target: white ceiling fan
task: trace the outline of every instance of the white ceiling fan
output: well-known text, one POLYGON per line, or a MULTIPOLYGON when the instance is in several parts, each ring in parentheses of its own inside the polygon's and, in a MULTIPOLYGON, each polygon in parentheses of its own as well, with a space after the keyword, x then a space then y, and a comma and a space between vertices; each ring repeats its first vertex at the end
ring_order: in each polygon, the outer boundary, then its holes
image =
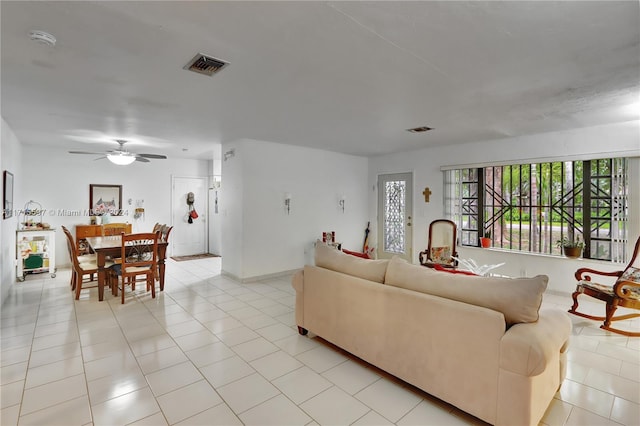
POLYGON ((150 159, 166 159, 166 155, 154 154, 141 154, 129 152, 124 146, 127 141, 119 139, 116 142, 120 145, 118 149, 107 151, 102 153, 98 152, 76 151, 70 151, 68 153, 77 154, 103 155, 95 160, 106 158, 113 163, 117 165, 129 165, 135 161, 144 162, 150 162, 150 159))

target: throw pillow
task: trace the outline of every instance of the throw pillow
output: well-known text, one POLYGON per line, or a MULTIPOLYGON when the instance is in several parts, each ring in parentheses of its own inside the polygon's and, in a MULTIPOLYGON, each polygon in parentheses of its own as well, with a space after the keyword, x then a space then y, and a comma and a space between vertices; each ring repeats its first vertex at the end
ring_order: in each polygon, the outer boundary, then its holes
POLYGON ((451 249, 447 245, 442 247, 432 247, 430 255, 431 259, 434 263, 443 264, 451 264, 453 260, 451 257, 451 249))
POLYGON ((548 278, 545 274, 530 278, 505 278, 444 274, 433 269, 397 261, 393 258, 389 263, 385 280, 385 284, 459 301, 488 308, 503 313, 508 326, 518 323, 525 323, 537 321, 543 294, 547 286, 548 278))
POLYGON ((317 240, 315 250, 315 265, 321 267, 376 282, 383 283, 389 260, 381 260, 365 259, 349 255, 327 245, 320 240, 317 240))

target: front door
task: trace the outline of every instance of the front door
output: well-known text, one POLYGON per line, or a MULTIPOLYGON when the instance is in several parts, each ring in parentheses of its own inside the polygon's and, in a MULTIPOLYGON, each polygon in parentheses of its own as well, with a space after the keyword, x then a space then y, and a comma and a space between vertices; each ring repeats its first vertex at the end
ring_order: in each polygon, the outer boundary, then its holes
POLYGON ((172 214, 174 227, 171 233, 169 241, 172 256, 180 256, 200 254, 207 253, 208 233, 207 217, 208 203, 208 191, 207 178, 201 177, 173 177, 172 214), (198 218, 189 223, 189 207, 187 203, 187 195, 190 191, 194 193, 194 207, 198 214, 198 218))
POLYGON ((379 175, 378 183, 378 258, 390 258, 396 255, 410 262, 412 261, 412 193, 412 173, 400 173, 396 174, 379 175))

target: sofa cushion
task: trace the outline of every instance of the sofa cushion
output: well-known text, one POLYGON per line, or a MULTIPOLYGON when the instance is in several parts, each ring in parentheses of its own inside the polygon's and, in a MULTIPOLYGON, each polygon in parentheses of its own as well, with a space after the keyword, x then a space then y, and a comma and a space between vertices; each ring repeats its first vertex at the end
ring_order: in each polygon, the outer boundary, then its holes
POLYGON ((315 250, 315 265, 324 268, 380 283, 384 283, 385 274, 389 260, 379 260, 365 259, 350 255, 331 247, 319 240, 317 240, 315 250))
POLYGON ((417 265, 401 262, 393 259, 389 262, 385 279, 385 284, 421 292, 476 305, 502 312, 508 325, 523 323, 534 322, 538 320, 538 313, 542 300, 542 296, 547 286, 548 278, 545 274, 530 278, 510 278, 488 277, 447 274, 417 265))

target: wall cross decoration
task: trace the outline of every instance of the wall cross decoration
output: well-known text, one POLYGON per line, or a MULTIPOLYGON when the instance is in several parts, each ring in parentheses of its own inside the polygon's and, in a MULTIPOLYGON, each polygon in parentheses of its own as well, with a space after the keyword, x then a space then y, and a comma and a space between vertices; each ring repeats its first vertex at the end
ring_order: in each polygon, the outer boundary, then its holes
POLYGON ((425 198, 425 202, 429 203, 429 198, 432 192, 430 191, 429 187, 426 187, 424 191, 421 193, 423 194, 425 198))

